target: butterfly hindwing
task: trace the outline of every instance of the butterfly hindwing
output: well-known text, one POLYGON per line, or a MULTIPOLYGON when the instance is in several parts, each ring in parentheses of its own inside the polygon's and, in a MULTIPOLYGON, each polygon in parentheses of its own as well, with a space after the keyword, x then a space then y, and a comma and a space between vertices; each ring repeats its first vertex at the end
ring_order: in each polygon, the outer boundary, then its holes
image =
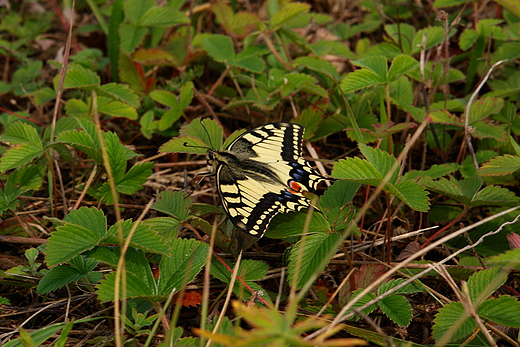
POLYGON ((210 151, 207 156, 214 160, 218 191, 224 207, 232 222, 241 230, 255 237, 262 237, 271 220, 276 214, 299 210, 309 207, 309 203, 299 190, 293 189, 301 186, 305 190, 314 192, 318 184, 323 178, 314 171, 300 155, 304 129, 299 125, 291 123, 273 123, 255 128, 243 134, 233 141, 225 151, 210 151))

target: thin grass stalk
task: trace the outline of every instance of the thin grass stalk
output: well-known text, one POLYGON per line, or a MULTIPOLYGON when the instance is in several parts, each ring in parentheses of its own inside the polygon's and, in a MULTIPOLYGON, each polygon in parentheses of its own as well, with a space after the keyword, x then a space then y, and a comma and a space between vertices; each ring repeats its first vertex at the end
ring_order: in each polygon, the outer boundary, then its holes
MULTIPOLYGON (((384 282, 400 269, 404 267, 414 260, 422 256, 445 242, 466 232, 490 221, 510 213, 520 208, 520 205, 501 212, 493 216, 488 217, 478 222, 452 233, 433 243, 429 246, 414 254, 401 263, 395 266, 392 270, 385 273, 366 288, 346 305, 342 309, 336 316, 329 326, 323 328, 309 335, 306 339, 310 339, 322 333, 323 331, 332 329, 338 324, 354 315, 354 313, 346 314, 363 296, 370 292, 384 282)), ((509 222, 503 223, 500 228, 484 235, 474 244, 464 247, 438 263, 431 265, 431 269, 427 269, 416 275, 399 285, 384 293, 384 296, 379 297, 356 309, 361 310, 366 307, 393 293, 407 284, 419 278, 441 264, 448 261, 457 255, 470 249, 481 243, 485 237, 495 234, 502 230, 503 226, 515 223, 520 219, 520 215, 517 215, 513 221, 509 222)))
MULTIPOLYGON (((237 277, 238 269, 239 269, 242 257, 242 251, 240 251, 236 262, 233 271, 230 282, 228 287, 228 291, 222 310, 216 323, 213 329, 212 333, 215 334, 217 333, 219 329, 223 319, 224 318, 231 299, 231 295, 232 295, 235 282, 237 277)), ((207 342, 206 347, 211 347, 212 341, 210 338, 207 342)))
MULTIPOLYGON (((125 242, 123 236, 122 224, 118 222, 121 220, 121 212, 119 206, 118 196, 115 181, 109 161, 109 157, 105 143, 99 117, 99 113, 97 111, 97 93, 93 90, 91 96, 92 111, 102 154, 103 162, 108 178, 109 185, 112 196, 115 216, 118 227, 118 233, 120 245, 124 246, 125 242)), ((115 338, 116 346, 121 347, 123 346, 124 325, 121 321, 121 314, 126 315, 126 308, 124 304, 126 301, 124 296, 126 292, 126 270, 124 254, 121 253, 116 270, 114 301, 115 338), (123 286, 122 290, 123 296, 122 300, 123 304, 121 307, 120 296, 121 283, 123 286)))

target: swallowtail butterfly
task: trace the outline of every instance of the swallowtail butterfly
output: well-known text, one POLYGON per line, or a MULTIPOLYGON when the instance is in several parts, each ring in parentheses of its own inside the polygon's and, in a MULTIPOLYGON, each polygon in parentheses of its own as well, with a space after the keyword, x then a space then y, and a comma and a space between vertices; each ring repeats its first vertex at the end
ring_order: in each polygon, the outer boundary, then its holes
POLYGON ((276 214, 302 210, 310 206, 308 199, 301 193, 304 191, 315 192, 318 184, 325 178, 316 173, 301 156, 304 128, 299 124, 278 122, 264 125, 255 128, 242 134, 230 144, 226 150, 208 150, 207 155, 208 162, 213 165, 213 172, 216 177, 216 186, 224 208, 234 225, 241 231, 258 238, 263 236, 271 220, 276 214))

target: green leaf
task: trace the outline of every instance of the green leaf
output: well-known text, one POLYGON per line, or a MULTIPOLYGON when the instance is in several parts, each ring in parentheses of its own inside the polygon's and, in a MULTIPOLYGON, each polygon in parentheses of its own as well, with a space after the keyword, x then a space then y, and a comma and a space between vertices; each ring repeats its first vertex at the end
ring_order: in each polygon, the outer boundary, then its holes
MULTIPOLYGON (((11 85, 15 96, 24 96, 28 93, 34 92, 43 87, 42 78, 41 80, 43 62, 40 60, 27 59, 25 55, 21 57, 24 61, 20 64, 21 66, 14 71, 11 85)), ((2 47, 7 47, 11 45, 2 39, 2 47)), ((16 49, 17 44, 13 44, 11 49, 16 49)), ((21 27, 14 30, 23 30, 21 27)))
POLYGON ((194 86, 193 82, 189 81, 184 84, 181 88, 179 98, 179 102, 180 108, 183 112, 187 106, 188 107, 193 99, 194 91, 194 86))
POLYGON ((191 239, 175 239, 170 242, 172 253, 170 257, 163 257, 159 265, 160 275, 157 281, 158 293, 167 296, 173 290, 178 291, 184 286, 191 282, 200 271, 206 262, 209 248, 207 244, 191 239))
POLYGON ((328 221, 331 225, 332 230, 340 232, 344 230, 350 224, 353 217, 353 210, 348 206, 357 192, 360 186, 358 183, 339 180, 331 184, 320 199, 320 207, 326 216, 328 221))
POLYGON ((434 320, 434 324, 432 333, 435 340, 439 341, 445 334, 450 333, 450 337, 449 341, 454 341, 462 338, 473 332, 476 328, 477 324, 473 317, 468 316, 460 302, 453 302, 446 305, 439 310, 434 320))
MULTIPOLYGON (((260 280, 266 276, 269 267, 264 262, 248 259, 242 261, 238 270, 238 275, 242 280, 246 282, 253 292, 260 290, 264 289, 252 281, 260 280)), ((231 278, 231 272, 229 269, 235 269, 234 266, 230 261, 224 260, 229 268, 227 268, 217 259, 214 256, 212 259, 211 274, 223 282, 229 285, 231 278)), ((234 287, 233 291, 237 296, 241 297, 245 295, 247 297, 253 294, 249 289, 244 288, 242 282, 234 287)))
POLYGON ((408 72, 416 68, 420 63, 410 56, 409 55, 401 54, 394 58, 388 72, 387 82, 391 82, 397 79, 408 72))
POLYGON ((423 38, 424 33, 426 37, 426 42, 425 49, 428 50, 436 46, 442 42, 444 38, 444 31, 442 27, 438 26, 433 26, 435 27, 431 27, 420 29, 415 35, 411 47, 410 55, 414 55, 420 52, 422 44, 423 38))
POLYGON ((520 327, 520 315, 518 314, 520 311, 520 302, 515 298, 506 295, 502 295, 497 299, 492 298, 485 301, 480 305, 478 307, 478 311, 479 315, 492 322, 504 326, 518 328, 520 327))
POLYGON ((11 84, 4 81, 0 81, 0 93, 2 93, 2 94, 10 92, 12 90, 12 86, 11 84))
POLYGON ((302 235, 305 230, 308 233, 324 233, 330 231, 330 226, 323 214, 316 211, 314 211, 311 217, 311 220, 307 230, 306 228, 307 211, 301 211, 297 212, 290 212, 276 215, 269 225, 269 228, 266 233, 266 237, 277 239, 292 236, 297 236, 302 235))
POLYGON ((482 166, 476 173, 480 176, 502 176, 510 174, 520 169, 520 157, 507 154, 502 155, 504 156, 498 156, 490 160, 484 164, 482 166))
POLYGON ((399 325, 403 327, 407 327, 410 323, 412 316, 412 309, 410 304, 407 299, 403 296, 397 295, 391 295, 384 298, 378 303, 380 308, 386 316, 394 322, 399 325))
MULTIPOLYGON (((376 298, 376 294, 370 292, 368 293, 367 293, 355 303, 351 308, 356 309, 371 301, 376 298)), ((370 314, 372 312, 378 307, 377 303, 375 303, 371 305, 360 311, 362 312, 366 315, 370 314)), ((357 297, 363 290, 364 289, 358 289, 352 292, 352 299, 357 297)), ((359 318, 359 314, 354 317, 359 318)))
POLYGON ((156 217, 154 218, 147 219, 143 221, 143 224, 148 225, 159 235, 165 240, 177 238, 179 232, 180 222, 178 219, 169 217, 156 217))
MULTIPOLYGON (((395 158, 389 154, 379 149, 369 147, 361 144, 359 147, 362 153, 368 160, 363 160, 359 158, 348 158, 337 162, 334 166, 332 174, 333 177, 347 179, 356 181, 360 183, 369 184, 377 186, 389 171, 395 162, 395 158)), ((390 179, 390 183, 396 182, 399 168, 394 173, 390 179)))
POLYGON ((106 233, 106 218, 102 211, 92 208, 83 207, 78 210, 71 211, 64 219, 65 224, 57 228, 52 234, 47 245, 46 258, 48 264, 52 266, 64 262, 68 261, 81 253, 94 247, 103 238, 106 233))
POLYGON ((350 93, 362 89, 385 83, 385 79, 384 79, 379 76, 374 72, 367 69, 361 69, 350 73, 341 81, 340 86, 343 93, 350 93))
POLYGON ((106 149, 108 156, 108 160, 112 174, 116 183, 120 181, 123 177, 126 170, 126 161, 127 161, 125 148, 121 143, 118 137, 115 133, 109 132, 108 133, 104 133, 104 137, 106 149))
POLYGON ((134 24, 138 23, 142 15, 145 13, 156 4, 155 0, 124 0, 124 6, 125 18, 134 24))
POLYGON ((160 26, 158 27, 167 26, 172 26, 180 24, 188 24, 189 20, 187 16, 183 13, 179 11, 172 8, 168 7, 153 6, 143 13, 138 22, 137 25, 142 26, 153 26, 151 27, 160 26))
MULTIPOLYGON (((406 294, 410 294, 425 291, 424 287, 418 283, 412 282, 399 289, 391 295, 406 294)), ((406 279, 398 278, 400 279, 393 279, 387 282, 384 282, 378 289, 378 295, 382 295, 384 293, 406 281, 406 279)))
POLYGON ((78 64, 72 64, 74 65, 69 65, 67 71, 64 82, 64 89, 75 88, 89 88, 101 85, 100 84, 100 78, 94 71, 88 70, 82 66, 78 64))
POLYGON ((459 41, 459 47, 464 51, 468 50, 477 40, 479 36, 477 32, 475 30, 471 29, 465 29, 460 36, 459 41))
POLYGON ((384 56, 378 55, 380 56, 374 55, 376 56, 369 56, 365 58, 352 62, 354 65, 362 67, 362 68, 372 72, 376 75, 381 82, 387 82, 388 68, 388 64, 387 60, 384 56))
POLYGON ((167 91, 161 90, 155 90, 151 92, 150 92, 149 96, 155 101, 161 104, 174 108, 180 108, 179 103, 176 96, 172 93, 167 91))
POLYGON ((471 107, 469 115, 469 119, 470 123, 472 123, 483 119, 491 115, 496 114, 500 112, 504 106, 504 100, 501 98, 486 97, 475 101, 471 107))
POLYGON ((12 147, 7 150, 0 159, 0 172, 2 172, 25 165, 29 163, 34 159, 42 155, 44 152, 41 148, 32 144, 20 144, 12 147))
POLYGON ((407 77, 402 76, 391 83, 390 86, 391 97, 396 105, 403 107, 406 107, 412 105, 415 97, 414 94, 411 82, 407 77))
POLYGON ((397 24, 388 24, 384 26, 384 28, 389 37, 393 40, 394 44, 399 46, 399 47, 403 52, 408 54, 411 52, 412 48, 411 44, 416 34, 415 28, 411 25, 404 23, 397 24))
POLYGON ((98 111, 101 113, 114 117, 121 117, 133 120, 135 120, 138 118, 137 111, 134 107, 119 101, 113 101, 99 106, 98 111))
POLYGON ((409 171, 403 175, 402 180, 415 180, 422 177, 428 176, 433 179, 437 179, 448 174, 452 173, 458 169, 457 164, 434 164, 427 170, 413 170, 409 171))
POLYGON ((288 270, 289 274, 289 283, 294 284, 297 289, 301 289, 314 273, 319 273, 323 270, 327 263, 324 260, 339 239, 340 235, 335 233, 315 233, 307 236, 296 243, 291 251, 288 270), (301 257, 301 261, 297 260, 301 257))
POLYGON ((227 64, 235 61, 235 54, 232 40, 229 36, 212 34, 210 35, 206 35, 202 38, 201 43, 202 46, 207 53, 211 57, 216 61, 221 62, 227 64))
POLYGON ((107 220, 102 210, 91 207, 93 208, 82 207, 81 209, 75 210, 70 211, 70 213, 64 217, 63 221, 67 223, 74 224, 84 227, 94 232, 97 236, 101 238, 106 234, 107 228, 107 220))
POLYGON ((66 262, 85 251, 93 248, 102 239, 97 234, 97 233, 82 226, 69 223, 63 226, 58 227, 52 234, 47 245, 46 258, 47 263, 52 266, 61 263, 66 262))
POLYGON ((206 155, 209 148, 208 144, 197 138, 189 136, 181 136, 179 137, 175 137, 165 143, 160 147, 159 152, 176 152, 197 154, 201 154, 206 155))
POLYGON ((39 282, 37 288, 37 292, 40 294, 45 294, 62 287, 69 283, 79 280, 88 276, 93 269, 99 264, 99 262, 82 256, 71 259, 71 265, 59 265, 50 269, 39 282))
POLYGON ((490 138, 499 141, 507 141, 507 133, 505 128, 501 125, 496 125, 483 121, 478 121, 473 123, 472 124, 473 130, 471 134, 474 137, 480 139, 490 138))
MULTIPOLYGON (((286 97, 299 91, 307 87, 315 88, 317 90, 309 91, 319 95, 316 91, 321 89, 317 84, 315 78, 307 74, 292 72, 284 75, 283 85, 281 91, 282 97, 286 97)), ((328 95, 325 91, 325 97, 328 95)))
POLYGON ((516 194, 508 189, 496 186, 488 186, 481 190, 474 196, 470 205, 473 206, 480 206, 484 205, 495 206, 512 206, 516 205, 520 202, 520 198, 516 196, 516 194))
POLYGON ((4 188, 4 197, 0 196, 0 200, 3 200, 8 205, 26 191, 39 189, 42 184, 45 173, 45 167, 40 165, 30 165, 24 167, 18 168, 8 175, 4 188))
POLYGON ((133 24, 122 23, 119 28, 119 35, 121 39, 120 47, 121 51, 126 54, 131 54, 139 46, 140 46, 149 30, 144 27, 139 27, 133 24))
POLYGON ((142 185, 147 181, 148 177, 152 174, 152 170, 154 166, 154 162, 145 162, 147 163, 142 163, 132 166, 128 172, 124 175, 122 179, 116 182, 116 187, 118 192, 125 194, 133 194, 142 189, 142 185))
POLYGON ((125 103, 137 109, 140 105, 140 101, 138 95, 131 89, 127 85, 116 83, 108 83, 110 84, 105 84, 98 87, 97 90, 99 96, 106 96, 118 101, 125 103))
POLYGON ((39 135, 35 127, 29 124, 24 122, 19 121, 13 123, 6 128, 5 132, 1 137, 1 142, 8 142, 12 144, 30 144, 39 149, 43 149, 43 145, 39 135))
POLYGON ((503 42, 497 49, 492 56, 491 60, 491 64, 505 59, 512 60, 517 59, 520 55, 520 49, 519 45, 516 44, 516 42, 503 42))
POLYGON ((331 176, 335 178, 351 180, 360 183, 373 185, 377 186, 384 176, 368 161, 357 157, 352 158, 342 159, 335 163, 331 176))
POLYGON ((286 24, 300 15, 309 11, 310 9, 310 5, 302 3, 289 3, 277 12, 273 14, 270 20, 269 27, 270 31, 276 31, 282 26, 286 24))
POLYGON ((174 192, 172 191, 163 191, 158 195, 157 200, 151 208, 171 216, 181 221, 185 221, 188 217, 190 209, 191 203, 191 199, 184 197, 184 193, 181 191, 174 192))
POLYGON ((392 193, 398 198, 415 211, 426 212, 428 211, 430 203, 429 204, 428 194, 423 186, 415 182, 409 180, 407 181, 400 182, 395 185, 395 191, 388 189, 392 193))
POLYGON ((520 146, 513 137, 514 136, 509 135, 509 143, 515 152, 516 155, 520 156, 520 146))
POLYGON ((215 149, 222 148, 223 131, 222 127, 214 120, 205 118, 203 119, 196 119, 181 129, 179 137, 174 138, 161 146, 159 152, 179 152, 199 154, 203 154, 205 155, 210 148, 215 149), (189 146, 183 146, 186 141, 189 146))
MULTIPOLYGON (((383 177, 390 171, 396 160, 393 156, 386 152, 379 149, 360 144, 359 147, 361 152, 370 163, 378 170, 382 177, 383 177)), ((393 174, 389 181, 391 183, 395 183, 397 179, 398 175, 399 167, 397 169, 393 174)))
POLYGON ((239 12, 235 14, 229 6, 222 2, 217 2, 212 4, 212 10, 217 20, 225 29, 227 33, 232 34, 239 37, 243 37, 252 31, 256 29, 257 24, 260 20, 254 13, 250 12, 239 12))
POLYGON ((490 258, 488 260, 490 264, 494 264, 503 268, 514 268, 520 271, 520 248, 514 249, 490 258))
POLYGON ((302 56, 304 57, 299 57, 294 60, 293 65, 296 66, 303 66, 311 70, 316 72, 323 73, 331 77, 338 79, 339 76, 337 71, 333 64, 325 60, 313 57, 307 56, 302 56))
POLYGON ((163 114, 158 124, 158 129, 162 131, 171 128, 171 127, 182 115, 182 114, 179 109, 170 109, 163 114))
POLYGON ((164 255, 168 255, 170 248, 162 238, 158 234, 156 230, 152 229, 150 225, 142 223, 137 224, 130 220, 124 220, 117 223, 108 229, 107 235, 103 242, 107 244, 116 244, 120 243, 119 236, 119 229, 121 228, 124 240, 128 240, 131 230, 135 228, 130 244, 130 246, 146 252, 156 253, 164 255))
MULTIPOLYGON (((149 269, 149 276, 140 276, 128 271, 125 276, 125 290, 124 297, 129 298, 140 298, 152 301, 160 301, 165 297, 157 297, 156 287, 154 283, 151 284, 145 280, 154 277, 149 269)), ((116 272, 112 272, 107 275, 103 281, 98 285, 96 293, 98 295, 98 299, 103 302, 114 300, 116 272)), ((123 293, 121 291, 119 298, 123 297, 123 293)), ((148 263, 145 265, 149 268, 148 263)))
POLYGON ((83 152, 90 158, 94 160, 98 165, 103 163, 99 142, 97 136, 93 137, 85 131, 79 130, 69 130, 61 132, 57 137, 56 140, 62 143, 67 144, 83 152))
MULTIPOLYGON (((247 282, 256 281, 260 280, 265 277, 269 269, 268 265, 264 262, 250 259, 246 259, 241 262, 237 273, 240 278, 247 282)), ((212 258, 211 274, 223 282, 229 285, 231 278, 231 273, 216 257, 212 258)), ((234 268, 234 264, 226 261, 227 265, 232 269, 234 268)))
POLYGON ((261 58, 254 56, 245 56, 241 53, 238 53, 235 58, 233 62, 230 62, 230 65, 241 69, 247 71, 259 74, 263 72, 265 68, 265 63, 261 58))
MULTIPOLYGON (((65 105, 65 109, 68 115, 71 116, 83 116, 88 114, 89 110, 89 106, 84 101, 77 99, 70 99, 66 101, 65 105)), ((57 134, 60 135, 60 133, 57 134)))
MULTIPOLYGON (((334 166, 332 177, 350 180, 359 183, 379 186, 383 181, 383 179, 390 170, 395 162, 395 158, 384 151, 363 145, 359 145, 360 149, 367 160, 363 160, 359 158, 348 158, 337 162, 334 166)), ((413 209, 425 212, 429 209, 429 203, 427 193, 422 186, 417 183, 410 180, 400 182, 394 185, 393 183, 397 181, 398 169, 393 174, 389 181, 383 188, 385 191, 394 195, 413 209)))
POLYGON ((79 320, 63 323, 58 323, 52 324, 40 329, 28 333, 22 328, 20 328, 20 337, 16 339, 10 341, 3 345, 3 347, 25 347, 29 346, 31 347, 44 345, 47 340, 66 327, 71 325, 80 321, 89 321, 87 320, 79 320))
POLYGON ((491 268, 485 270, 479 271, 472 275, 468 280, 468 289, 471 302, 477 307, 500 287, 504 284, 507 278, 507 272, 503 271, 499 268, 491 268))
POLYGON ((442 178, 436 181, 431 180, 429 177, 424 177, 420 182, 430 190, 446 195, 460 202, 469 206, 475 195, 482 186, 482 179, 475 177, 466 178, 460 181, 453 178, 448 179, 442 178))
POLYGON ((225 3, 221 2, 211 3, 211 9, 216 18, 216 21, 223 26, 227 33, 231 33, 232 31, 230 23, 234 16, 233 10, 230 6, 225 3))
POLYGON ((154 112, 153 110, 149 110, 142 115, 139 121, 141 134, 142 133, 147 139, 151 139, 152 135, 157 128, 157 123, 154 119, 154 112))

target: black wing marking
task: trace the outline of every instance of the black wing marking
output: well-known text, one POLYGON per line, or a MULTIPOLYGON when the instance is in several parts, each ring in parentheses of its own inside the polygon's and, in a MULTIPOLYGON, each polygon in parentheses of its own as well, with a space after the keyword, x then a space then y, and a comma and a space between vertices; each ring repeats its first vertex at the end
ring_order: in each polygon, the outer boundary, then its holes
POLYGON ((259 180, 246 175, 238 178, 227 165, 222 165, 217 172, 217 184, 219 193, 223 206, 231 220, 240 230, 256 237, 262 237, 272 218, 279 213, 285 213, 289 211, 298 211, 309 206, 308 200, 302 195, 294 194, 288 191, 286 187, 275 181, 259 180))
POLYGON ((303 195, 300 189, 294 189, 302 186, 306 191, 315 192, 318 183, 325 179, 316 173, 301 156, 301 148, 304 130, 301 125, 290 123, 272 123, 249 130, 233 141, 225 151, 211 151, 211 158, 215 160, 215 164, 218 191, 222 201, 223 206, 234 225, 242 231, 256 237, 262 237, 270 222, 276 214, 299 210, 309 207, 309 202, 303 195))
POLYGON ((234 154, 245 163, 253 167, 258 165, 258 163, 264 163, 277 176, 279 181, 289 186, 292 181, 295 181, 302 185, 310 192, 315 192, 319 183, 325 179, 325 178, 315 172, 303 158, 301 158, 304 129, 301 125, 293 123, 273 123, 255 128, 243 134, 230 144, 228 151, 234 154))

